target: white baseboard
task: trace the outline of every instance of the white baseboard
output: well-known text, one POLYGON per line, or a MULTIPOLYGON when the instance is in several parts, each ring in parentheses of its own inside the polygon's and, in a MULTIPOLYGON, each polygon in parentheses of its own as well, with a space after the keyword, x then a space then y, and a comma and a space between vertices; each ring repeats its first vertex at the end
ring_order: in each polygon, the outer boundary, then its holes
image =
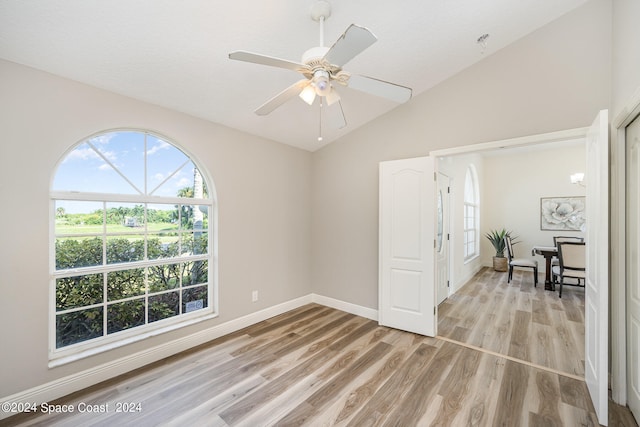
MULTIPOLYGON (((350 312, 358 311, 357 306, 347 303, 341 303, 352 310, 337 307, 339 301, 323 297, 316 301, 316 296, 310 294, 305 296, 274 306, 172 341, 145 350, 86 370, 32 388, 9 396, 0 397, 0 402, 17 402, 32 403, 37 405, 57 399, 125 373, 181 352, 262 321, 310 303, 316 302, 350 312), (329 302, 324 304, 321 300, 329 302)), ((0 411, 0 420, 16 414, 0 411)))
POLYGON ((479 264, 473 268, 470 272, 461 279, 456 281, 451 288, 449 293, 452 294, 458 291, 467 283, 480 271, 485 267, 483 264, 479 264))
POLYGON ((363 317, 373 320, 378 321, 378 310, 365 307, 328 297, 316 294, 311 294, 312 300, 313 302, 363 317))

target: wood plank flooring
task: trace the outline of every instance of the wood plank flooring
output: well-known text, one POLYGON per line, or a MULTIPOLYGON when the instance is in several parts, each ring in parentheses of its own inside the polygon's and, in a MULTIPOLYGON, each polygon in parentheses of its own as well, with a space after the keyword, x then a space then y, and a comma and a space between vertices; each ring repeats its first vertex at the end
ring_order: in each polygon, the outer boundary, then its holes
MULTIPOLYGON (((457 343, 449 338, 429 338, 380 326, 374 321, 315 304, 308 305, 236 332, 189 351, 66 397, 54 403, 74 405, 78 409, 80 404, 108 405, 107 413, 81 413, 16 417, 0 422, 7 425, 40 426, 298 426, 587 426, 598 425, 584 381, 552 370, 535 367, 529 362, 521 363, 514 355, 530 356, 536 353, 521 336, 546 315, 550 319, 560 316, 533 303, 535 292, 525 292, 529 297, 510 299, 498 278, 494 287, 504 293, 499 296, 488 295, 481 287, 490 287, 492 272, 483 272, 477 276, 479 288, 464 291, 497 303, 487 305, 500 332, 474 328, 474 322, 485 324, 487 329, 496 327, 480 313, 452 304, 441 322, 457 323, 451 328, 456 338, 477 337, 467 343, 457 343), (513 302, 521 313, 512 319, 495 307, 503 298, 513 302), (116 413, 118 402, 140 404, 130 413, 116 413), (467 321, 458 316, 463 310, 469 316, 467 321), (490 343, 492 350, 479 348, 490 343), (504 356, 494 349, 506 352, 504 356)), ((631 426, 635 424, 629 413, 611 404, 610 425, 631 426)), ((554 336, 548 335, 547 342, 554 346, 554 336)), ((575 339, 573 331, 565 333, 575 339)))
POLYGON ((565 286, 562 298, 558 298, 558 292, 545 291, 542 277, 538 287, 534 287, 531 271, 515 270, 512 282, 507 284, 507 275, 487 268, 478 273, 471 281, 441 304, 438 311, 438 335, 449 339, 548 368, 584 378, 584 288, 565 286))

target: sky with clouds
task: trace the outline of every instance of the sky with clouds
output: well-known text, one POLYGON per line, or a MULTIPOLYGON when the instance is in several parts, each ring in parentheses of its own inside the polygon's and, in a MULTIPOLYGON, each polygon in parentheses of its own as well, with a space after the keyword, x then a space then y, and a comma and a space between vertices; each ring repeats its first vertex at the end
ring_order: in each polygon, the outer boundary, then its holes
MULTIPOLYGON (((52 190, 80 192, 175 197, 180 189, 193 186, 194 165, 182 151, 169 143, 153 135, 131 131, 119 131, 91 138, 72 149, 60 163, 56 172, 52 190)), ((65 203, 56 206, 63 206, 69 213, 80 210, 85 211, 95 204, 65 203)))

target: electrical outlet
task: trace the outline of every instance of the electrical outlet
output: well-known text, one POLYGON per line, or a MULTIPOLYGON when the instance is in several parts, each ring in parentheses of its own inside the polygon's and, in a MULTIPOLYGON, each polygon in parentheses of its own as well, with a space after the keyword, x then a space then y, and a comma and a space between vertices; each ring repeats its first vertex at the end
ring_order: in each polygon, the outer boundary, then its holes
POLYGON ((252 302, 257 302, 258 300, 258 291, 256 290, 255 289, 252 293, 252 302))

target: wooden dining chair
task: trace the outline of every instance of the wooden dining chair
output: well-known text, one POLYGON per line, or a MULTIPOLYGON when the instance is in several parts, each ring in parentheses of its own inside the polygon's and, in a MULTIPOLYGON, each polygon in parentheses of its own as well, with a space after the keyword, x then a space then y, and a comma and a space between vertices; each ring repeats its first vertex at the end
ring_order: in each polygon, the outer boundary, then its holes
POLYGON ((538 279, 538 264, 537 260, 533 260, 524 258, 515 258, 514 255, 513 246, 511 238, 508 235, 504 237, 505 245, 508 261, 508 284, 512 280, 513 272, 514 267, 531 268, 533 269, 534 277, 534 286, 537 287, 538 279))
POLYGON ((584 242, 563 242, 557 244, 558 251, 559 265, 552 267, 554 277, 559 277, 559 298, 562 297, 563 284, 584 287, 586 275, 586 246, 584 242), (565 278, 573 278, 577 280, 577 284, 565 283, 565 278))
POLYGON ((584 242, 584 238, 583 237, 573 236, 554 236, 553 238, 554 242, 554 246, 556 246, 557 248, 558 243, 569 242, 584 242))
MULTIPOLYGON (((568 242, 584 242, 584 238, 576 236, 553 236, 554 243, 554 247, 555 245, 556 249, 559 243, 568 242)), ((551 262, 552 267, 559 265, 559 261, 558 257, 554 257, 551 262)), ((552 281, 555 285, 557 282, 557 276, 552 274, 552 281)))

